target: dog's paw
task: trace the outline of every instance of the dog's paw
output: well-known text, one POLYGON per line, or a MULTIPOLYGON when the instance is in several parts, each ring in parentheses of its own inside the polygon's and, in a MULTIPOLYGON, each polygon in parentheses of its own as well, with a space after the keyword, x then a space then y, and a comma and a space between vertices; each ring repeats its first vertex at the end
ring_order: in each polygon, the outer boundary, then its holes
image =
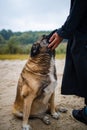
POLYGON ((43 119, 42 119, 45 124, 50 125, 51 123, 48 116, 44 116, 43 119))
POLYGON ((56 111, 55 113, 51 114, 54 119, 59 119, 60 115, 59 111, 58 114, 56 111))
POLYGON ((69 110, 66 108, 59 108, 58 111, 62 113, 65 113, 69 110))
POLYGON ((29 125, 23 125, 22 130, 32 130, 31 126, 29 125))

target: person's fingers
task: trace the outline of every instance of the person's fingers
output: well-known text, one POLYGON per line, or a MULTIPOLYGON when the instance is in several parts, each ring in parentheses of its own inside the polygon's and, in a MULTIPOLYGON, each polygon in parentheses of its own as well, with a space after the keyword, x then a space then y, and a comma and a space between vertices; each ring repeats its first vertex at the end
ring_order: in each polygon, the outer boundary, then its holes
POLYGON ((51 49, 53 50, 59 45, 57 43, 55 44, 54 45, 51 49))
POLYGON ((54 33, 51 37, 49 41, 51 43, 47 46, 52 49, 52 50, 56 48, 58 45, 63 39, 64 38, 60 37, 57 33, 54 33))
POLYGON ((55 39, 55 35, 53 34, 50 39, 49 42, 51 42, 55 39))
POLYGON ((51 37, 49 41, 51 43, 47 46, 49 47, 52 47, 56 42, 57 41, 56 34, 55 32, 51 37))
POLYGON ((49 48, 53 47, 56 42, 56 38, 52 40, 52 41, 48 46, 49 48))

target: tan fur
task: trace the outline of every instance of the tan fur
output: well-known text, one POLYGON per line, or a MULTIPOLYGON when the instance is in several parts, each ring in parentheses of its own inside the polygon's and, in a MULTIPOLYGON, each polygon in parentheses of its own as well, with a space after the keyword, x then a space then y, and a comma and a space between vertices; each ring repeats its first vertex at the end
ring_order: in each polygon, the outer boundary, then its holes
MULTIPOLYGON (((30 57, 24 67, 20 75, 17 88, 17 93, 15 101, 13 107, 13 114, 19 117, 22 117, 23 115, 23 125, 29 124, 28 123, 28 119, 30 116, 35 117, 33 116, 37 117, 36 116, 44 114, 48 109, 49 104, 50 104, 50 108, 51 114, 55 113, 55 105, 54 101, 55 95, 55 91, 49 93, 45 92, 45 88, 46 88, 51 85, 49 84, 52 82, 48 74, 49 72, 50 67, 50 63, 52 56, 49 55, 49 53, 46 53, 47 49, 47 45, 42 47, 41 46, 39 54, 33 57, 30 57), (46 102, 45 100, 46 97, 46 102)), ((55 65, 53 66, 54 70, 54 73, 55 81, 57 80, 56 76, 55 65)), ((42 44, 40 43, 44 41, 42 39, 39 43, 35 43, 36 45, 38 44, 42 44)))

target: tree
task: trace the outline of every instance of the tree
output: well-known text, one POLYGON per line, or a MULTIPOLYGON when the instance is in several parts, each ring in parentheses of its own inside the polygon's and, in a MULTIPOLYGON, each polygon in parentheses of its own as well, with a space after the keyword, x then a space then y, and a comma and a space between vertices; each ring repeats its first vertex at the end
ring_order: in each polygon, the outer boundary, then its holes
POLYGON ((13 34, 14 33, 10 30, 6 30, 4 29, 2 30, 1 30, 0 34, 2 35, 5 40, 9 40, 9 39, 13 34))
POLYGON ((6 43, 2 35, 0 35, 0 44, 5 44, 6 43))
POLYGON ((10 39, 8 43, 8 53, 13 54, 19 53, 18 52, 18 47, 16 43, 15 42, 15 38, 14 37, 10 39))

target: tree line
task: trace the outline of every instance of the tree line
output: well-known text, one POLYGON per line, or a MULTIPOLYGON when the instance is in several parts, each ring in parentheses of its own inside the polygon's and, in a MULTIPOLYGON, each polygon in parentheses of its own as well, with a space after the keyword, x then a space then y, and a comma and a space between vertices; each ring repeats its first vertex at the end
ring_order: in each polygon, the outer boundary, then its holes
POLYGON ((30 51, 31 45, 41 37, 41 35, 48 34, 51 32, 49 31, 34 31, 18 32, 14 32, 11 30, 2 29, 0 32, 0 54, 28 54, 30 51))

